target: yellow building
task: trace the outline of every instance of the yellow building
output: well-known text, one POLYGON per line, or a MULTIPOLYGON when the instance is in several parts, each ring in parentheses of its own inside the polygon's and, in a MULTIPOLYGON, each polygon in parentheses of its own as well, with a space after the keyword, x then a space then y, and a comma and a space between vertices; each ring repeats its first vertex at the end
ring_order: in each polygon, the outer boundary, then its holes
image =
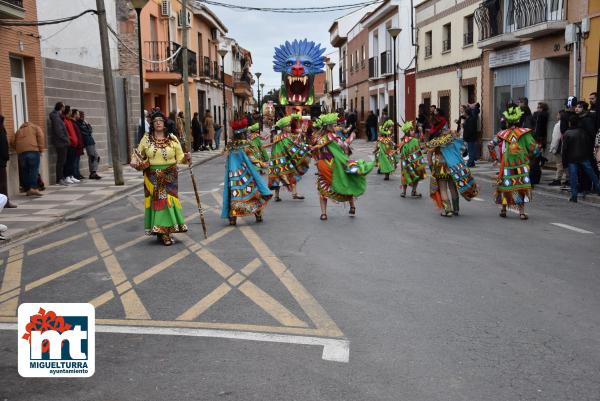
POLYGON ((597 85, 599 65, 600 37, 600 1, 596 0, 588 0, 588 4, 589 32, 583 42, 582 67, 582 98, 586 99, 589 94, 597 91, 597 85))

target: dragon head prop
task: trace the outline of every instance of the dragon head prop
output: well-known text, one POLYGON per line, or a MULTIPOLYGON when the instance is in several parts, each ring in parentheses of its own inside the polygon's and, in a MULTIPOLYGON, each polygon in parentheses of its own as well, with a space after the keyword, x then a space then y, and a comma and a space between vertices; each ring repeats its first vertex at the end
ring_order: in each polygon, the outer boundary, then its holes
POLYGON ((324 56, 325 48, 321 48, 321 45, 307 39, 301 40, 296 39, 292 42, 287 41, 283 44, 276 48, 273 61, 274 71, 282 73, 282 84, 279 93, 279 101, 281 105, 313 105, 314 101, 314 75, 321 72, 324 67, 324 56))
POLYGON ((521 118, 524 113, 521 109, 520 107, 516 106, 508 108, 506 111, 503 112, 504 119, 511 124, 513 124, 519 122, 521 118))

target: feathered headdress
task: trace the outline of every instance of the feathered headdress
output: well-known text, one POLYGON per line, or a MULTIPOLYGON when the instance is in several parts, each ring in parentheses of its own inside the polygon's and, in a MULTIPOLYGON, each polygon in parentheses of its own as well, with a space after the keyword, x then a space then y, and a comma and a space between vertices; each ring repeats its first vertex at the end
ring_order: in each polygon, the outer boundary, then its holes
POLYGON ((298 59, 304 59, 305 61, 304 65, 306 74, 315 74, 322 71, 324 67, 324 56, 325 48, 320 48, 321 45, 306 39, 300 40, 297 39, 292 42, 287 41, 283 44, 275 48, 275 52, 273 62, 273 68, 275 72, 285 72, 288 70, 289 66, 288 62, 294 62, 298 59))
POLYGON ((503 112, 503 115, 506 121, 510 123, 516 123, 520 120, 524 113, 519 106, 514 106, 503 112))
POLYGON ((322 126, 322 122, 320 118, 320 117, 314 120, 312 124, 313 129, 320 129, 322 126))
POLYGON ((287 116, 278 120, 275 124, 279 129, 283 129, 285 127, 290 125, 292 117, 291 116, 287 116))
POLYGON ((259 131, 260 127, 260 125, 258 122, 252 125, 247 128, 248 132, 255 132, 259 131))
POLYGON ((405 133, 406 133, 410 132, 413 128, 413 126, 412 121, 406 121, 405 123, 400 126, 401 131, 405 133))
POLYGON ((322 126, 331 125, 336 124, 338 121, 338 113, 333 112, 335 113, 322 114, 319 119, 321 120, 322 126))

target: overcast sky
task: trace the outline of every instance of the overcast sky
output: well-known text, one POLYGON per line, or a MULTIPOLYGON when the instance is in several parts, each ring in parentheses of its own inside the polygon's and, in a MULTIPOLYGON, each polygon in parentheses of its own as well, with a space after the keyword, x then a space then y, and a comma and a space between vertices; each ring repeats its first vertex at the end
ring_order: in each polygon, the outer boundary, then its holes
MULTIPOLYGON (((265 92, 271 89, 280 87, 281 74, 273 72, 272 61, 275 47, 288 40, 307 38, 318 43, 327 49, 325 54, 334 51, 329 43, 329 28, 335 19, 349 12, 347 11, 312 14, 281 14, 258 12, 238 11, 212 5, 208 7, 219 17, 229 30, 228 36, 234 39, 243 47, 251 51, 253 60, 252 72, 262 72, 261 83, 265 83, 265 92)), ((222 0, 228 4, 250 5, 258 7, 296 7, 327 6, 354 3, 357 1, 347 0, 340 1, 330 0, 304 0, 300 1, 284 0, 222 0)))

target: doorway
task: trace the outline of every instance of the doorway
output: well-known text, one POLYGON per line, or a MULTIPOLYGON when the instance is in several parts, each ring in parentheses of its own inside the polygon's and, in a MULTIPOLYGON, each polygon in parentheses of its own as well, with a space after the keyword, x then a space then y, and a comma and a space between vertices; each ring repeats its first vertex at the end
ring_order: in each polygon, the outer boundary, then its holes
POLYGON ((24 62, 22 58, 10 57, 11 73, 11 88, 13 112, 14 131, 17 131, 20 126, 27 120, 27 106, 26 87, 24 67, 24 62))

